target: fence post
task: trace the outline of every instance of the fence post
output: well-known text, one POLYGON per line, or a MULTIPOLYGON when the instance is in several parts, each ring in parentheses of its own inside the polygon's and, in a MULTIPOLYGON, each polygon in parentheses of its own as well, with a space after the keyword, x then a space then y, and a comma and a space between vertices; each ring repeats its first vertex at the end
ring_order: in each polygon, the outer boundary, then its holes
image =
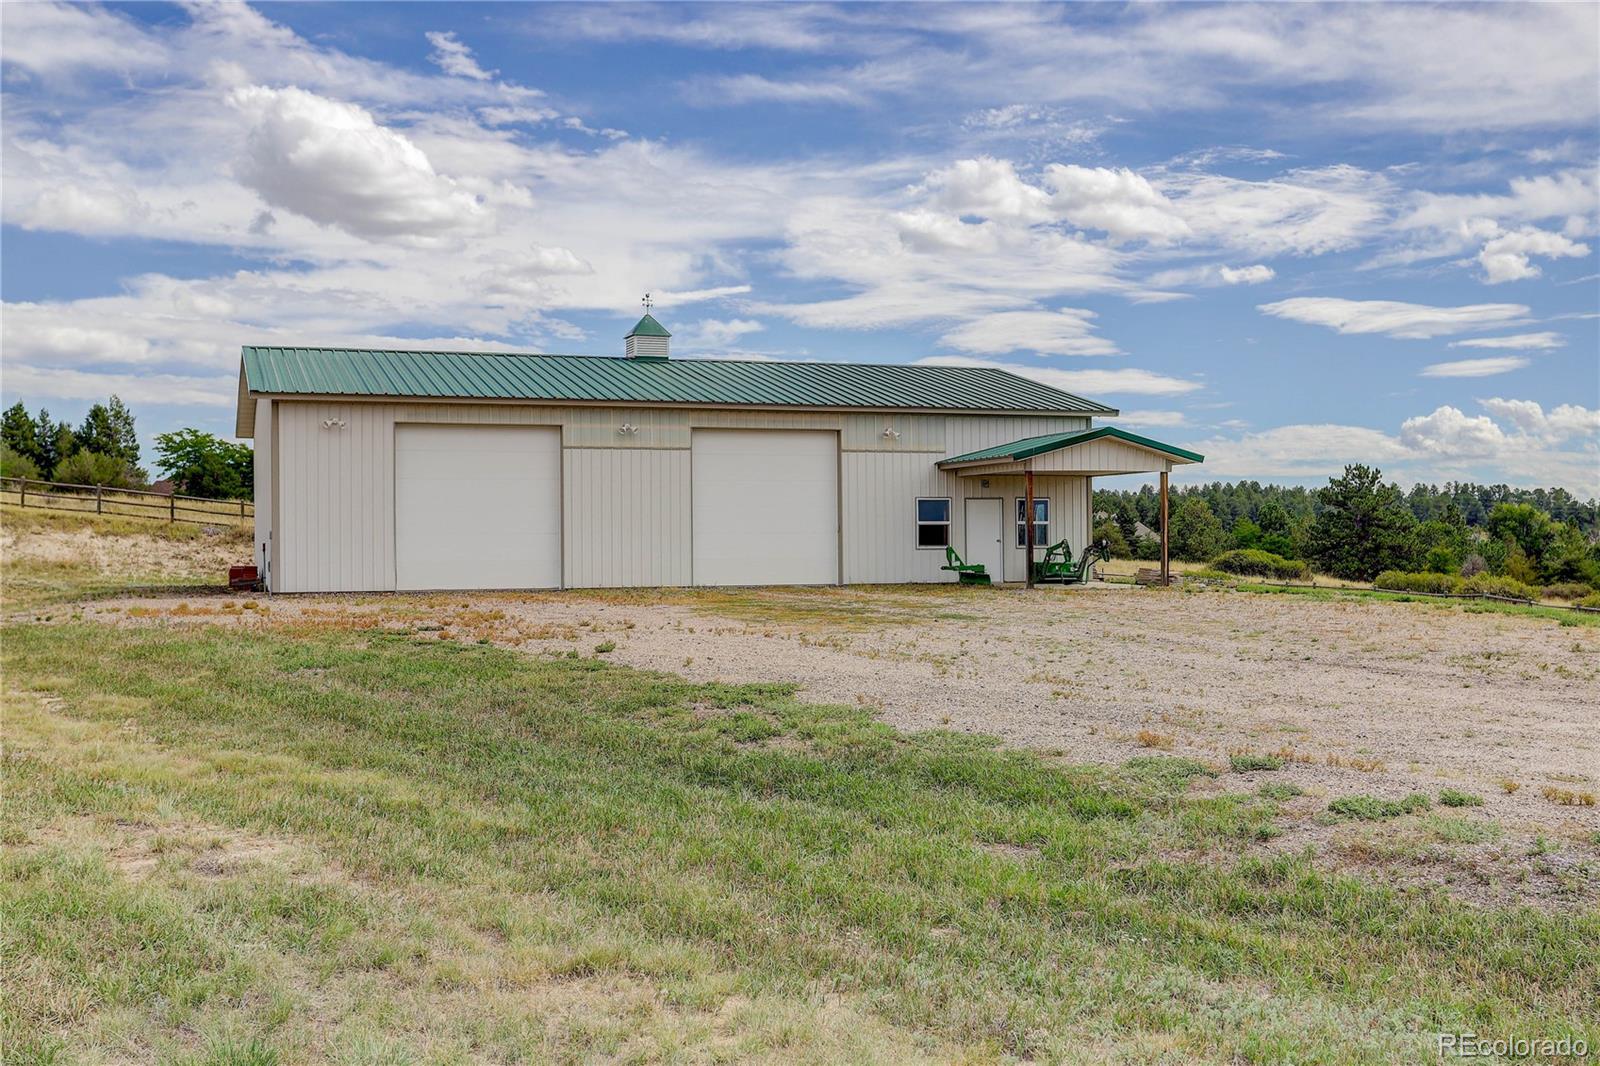
POLYGON ((242 497, 239 502, 240 508, 241 525, 246 515, 245 511, 246 505, 245 501, 242 497))
POLYGON ((24 508, 26 507, 26 491, 27 479, 23 477, 20 482, 20 498, 19 507, 24 508))
POLYGON ((176 494, 169 495, 169 523, 175 523, 176 518, 175 514, 176 510, 176 494))
POLYGON ((96 484, 96 514, 103 514, 103 498, 102 496, 103 486, 96 484))

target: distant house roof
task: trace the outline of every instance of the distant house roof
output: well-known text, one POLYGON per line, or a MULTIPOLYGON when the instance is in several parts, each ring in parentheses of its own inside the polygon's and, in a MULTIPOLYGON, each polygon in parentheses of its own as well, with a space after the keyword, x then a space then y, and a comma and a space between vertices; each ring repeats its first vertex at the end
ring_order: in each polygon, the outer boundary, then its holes
POLYGON ((941 467, 968 463, 1018 461, 1043 454, 1105 438, 1112 438, 1135 446, 1164 454, 1183 462, 1204 462, 1201 454, 1128 432, 1115 427, 1107 426, 1088 430, 1057 433, 1031 437, 947 458, 940 462, 941 467))
POLYGON ((242 349, 238 434, 252 436, 256 395, 427 399, 528 400, 556 402, 819 408, 1101 415, 1116 415, 1115 409, 993 367, 718 360, 646 360, 596 356, 247 346, 242 349))

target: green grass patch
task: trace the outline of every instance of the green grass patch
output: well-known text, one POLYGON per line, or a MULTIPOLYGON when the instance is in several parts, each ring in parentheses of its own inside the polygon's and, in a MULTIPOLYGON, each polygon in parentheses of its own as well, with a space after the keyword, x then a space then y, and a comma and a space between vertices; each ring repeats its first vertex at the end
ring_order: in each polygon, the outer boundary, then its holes
POLYGON ((1282 769, 1283 761, 1281 757, 1272 754, 1242 753, 1237 753, 1230 756, 1230 766, 1233 772, 1240 773, 1258 771, 1274 771, 1282 769))
POLYGON ((1371 821, 1391 819, 1428 810, 1431 803, 1425 794, 1413 793, 1400 800, 1390 800, 1368 795, 1356 795, 1337 798, 1330 802, 1328 809, 1331 813, 1343 818, 1371 821))
POLYGON ((1439 802, 1442 806, 1457 808, 1482 806, 1484 802, 1483 797, 1452 788, 1445 788, 1440 791, 1439 802))
POLYGON ((1554 621, 1567 626, 1600 626, 1600 614, 1539 605, 1510 604, 1487 600, 1454 600, 1414 596, 1403 593, 1370 589, 1265 585, 1241 581, 1235 588, 1253 593, 1295 595, 1325 601, 1343 597, 1354 597, 1386 602, 1419 604, 1432 609, 1470 614, 1490 613, 1531 617, 1554 621))
POLYGON ((1600 1044, 1593 990, 1600 981, 1600 916, 1475 907, 1326 872, 1305 854, 1261 856, 1251 842, 1271 833, 1276 805, 1256 797, 1195 791, 1214 771, 1192 760, 1148 756, 1118 768, 1060 767, 978 736, 897 733, 863 708, 799 703, 790 686, 697 684, 592 658, 536 657, 485 647, 366 633, 285 633, 79 625, 8 627, 1 642, 7 686, 7 845, 0 861, 5 1044, 15 1059, 197 1061, 224 1047, 231 1061, 970 1060, 1397 1062, 1427 1058, 1433 1030, 1581 1035, 1600 1044), (130 825, 182 826, 139 852, 130 825))

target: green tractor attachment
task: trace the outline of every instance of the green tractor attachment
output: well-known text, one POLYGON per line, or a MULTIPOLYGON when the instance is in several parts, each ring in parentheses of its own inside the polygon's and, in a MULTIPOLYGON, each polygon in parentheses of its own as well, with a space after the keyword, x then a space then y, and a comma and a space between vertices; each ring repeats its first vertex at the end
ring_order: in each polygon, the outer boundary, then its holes
POLYGON ((991 578, 983 564, 965 564, 953 547, 946 547, 947 564, 939 569, 956 573, 960 584, 991 585, 991 578))
POLYGON ((1033 579, 1035 583, 1080 583, 1087 580, 1094 559, 1106 560, 1110 558, 1108 542, 1103 540, 1086 548, 1075 564, 1072 560, 1069 541, 1063 540, 1048 547, 1043 557, 1034 563, 1033 579))

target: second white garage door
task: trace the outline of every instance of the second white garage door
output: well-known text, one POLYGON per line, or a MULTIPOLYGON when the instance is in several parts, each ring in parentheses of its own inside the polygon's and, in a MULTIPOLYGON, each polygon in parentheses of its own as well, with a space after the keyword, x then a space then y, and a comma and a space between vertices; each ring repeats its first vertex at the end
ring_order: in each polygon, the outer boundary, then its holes
POLYGON ((776 430, 696 430, 692 434, 693 580, 698 585, 827 584, 839 582, 838 436, 831 432, 776 430))
POLYGON ((561 581, 561 441, 559 428, 443 425, 397 425, 395 429, 395 548, 397 588, 404 590, 560 587, 561 581))

